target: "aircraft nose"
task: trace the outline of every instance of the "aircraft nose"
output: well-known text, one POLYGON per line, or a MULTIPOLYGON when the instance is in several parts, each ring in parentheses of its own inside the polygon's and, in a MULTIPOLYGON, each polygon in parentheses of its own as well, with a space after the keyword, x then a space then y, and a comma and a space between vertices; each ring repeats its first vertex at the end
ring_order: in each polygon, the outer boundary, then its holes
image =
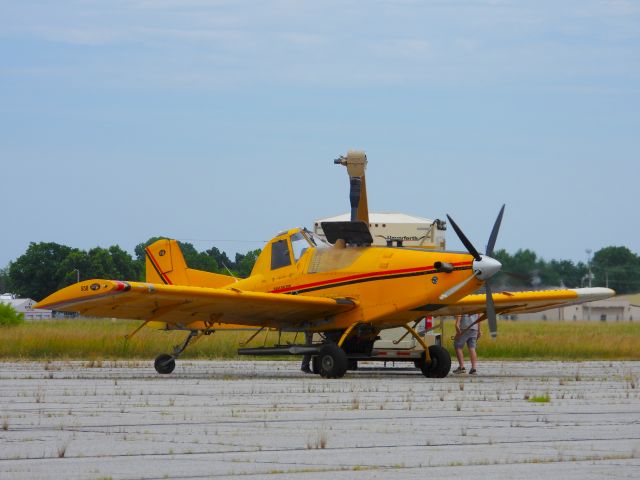
POLYGON ((501 270, 502 264, 498 260, 484 255, 480 255, 481 259, 479 261, 474 259, 473 265, 473 269, 475 274, 478 279, 482 280, 486 280, 490 278, 496 274, 501 270))

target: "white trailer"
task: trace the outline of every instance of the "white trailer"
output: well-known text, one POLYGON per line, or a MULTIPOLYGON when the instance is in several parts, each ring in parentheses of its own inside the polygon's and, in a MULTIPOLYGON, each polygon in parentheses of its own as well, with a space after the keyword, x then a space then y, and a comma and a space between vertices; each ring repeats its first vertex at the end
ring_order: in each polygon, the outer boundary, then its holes
MULTIPOLYGON (((369 213, 369 227, 373 240, 373 246, 395 246, 441 250, 445 250, 445 240, 446 222, 439 219, 434 220, 400 213, 369 213)), ((347 213, 337 216, 314 220, 314 232, 324 239, 325 235, 322 229, 322 222, 350 221, 350 215, 347 213)))

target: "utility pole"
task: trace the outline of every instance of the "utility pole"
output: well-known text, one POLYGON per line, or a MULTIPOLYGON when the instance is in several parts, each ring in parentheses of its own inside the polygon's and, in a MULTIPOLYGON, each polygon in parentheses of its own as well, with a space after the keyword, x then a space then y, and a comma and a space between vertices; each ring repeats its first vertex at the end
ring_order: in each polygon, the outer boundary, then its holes
MULTIPOLYGON (((590 288, 592 287, 592 283, 591 262, 591 256, 592 250, 590 249, 586 249, 586 251, 588 258, 588 284, 590 288)), ((591 307, 589 303, 588 305, 588 319, 590 322, 591 318, 591 307)))
POLYGON ((75 271, 77 275, 76 274, 77 278, 77 283, 81 282, 80 281, 80 270, 76 268, 76 269, 72 270, 75 271))

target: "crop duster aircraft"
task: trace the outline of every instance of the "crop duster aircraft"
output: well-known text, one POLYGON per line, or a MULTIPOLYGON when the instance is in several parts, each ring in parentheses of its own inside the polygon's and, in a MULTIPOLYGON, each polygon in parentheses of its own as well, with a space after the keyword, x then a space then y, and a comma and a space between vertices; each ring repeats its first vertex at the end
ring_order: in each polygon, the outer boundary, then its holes
POLYGON ((334 162, 346 166, 350 179, 351 221, 322 223, 327 242, 306 229, 296 228, 280 233, 265 245, 249 277, 242 279, 188 268, 176 240, 158 240, 146 249, 146 282, 118 281, 99 279, 83 281, 59 290, 38 303, 36 307, 96 316, 143 320, 133 335, 145 325, 160 325, 169 330, 185 330, 189 336, 169 354, 160 354, 155 361, 155 369, 162 374, 172 373, 175 361, 189 344, 220 329, 231 328, 275 329, 281 332, 317 332, 323 341, 311 344, 295 343, 239 349, 237 353, 256 355, 312 355, 314 372, 328 378, 343 377, 351 361, 369 357, 378 334, 383 329, 404 326, 425 350, 418 366, 426 377, 444 377, 450 372, 451 358, 446 349, 438 345, 428 346, 411 325, 426 315, 445 316, 467 313, 481 313, 481 320, 487 319, 492 336, 497 332, 496 314, 534 312, 564 305, 606 298, 615 294, 611 289, 593 288, 516 292, 493 292, 489 280, 501 270, 501 264, 492 257, 504 211, 503 205, 491 231, 485 253, 479 252, 451 217, 447 218, 468 252, 438 251, 397 247, 374 247, 369 229, 365 176, 367 160, 364 152, 351 151, 334 162), (483 285, 485 294, 473 294, 483 285))

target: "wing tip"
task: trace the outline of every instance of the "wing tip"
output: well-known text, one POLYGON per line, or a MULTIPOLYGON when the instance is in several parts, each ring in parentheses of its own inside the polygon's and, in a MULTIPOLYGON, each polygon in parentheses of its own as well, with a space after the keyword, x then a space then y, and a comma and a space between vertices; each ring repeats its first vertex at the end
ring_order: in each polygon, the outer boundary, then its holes
POLYGON ((575 291, 579 299, 587 301, 591 301, 602 300, 610 298, 615 296, 616 292, 612 289, 604 287, 589 287, 585 288, 571 289, 575 291))

